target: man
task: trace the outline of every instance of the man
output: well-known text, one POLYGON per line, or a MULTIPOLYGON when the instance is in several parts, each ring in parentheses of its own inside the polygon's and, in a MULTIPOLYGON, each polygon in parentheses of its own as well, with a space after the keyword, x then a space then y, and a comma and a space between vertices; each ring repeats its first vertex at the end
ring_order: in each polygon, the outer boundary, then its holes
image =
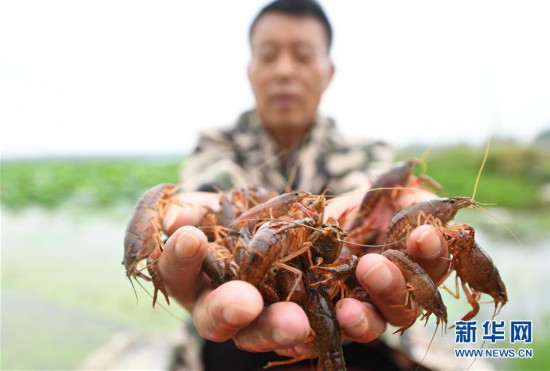
MULTIPOLYGON (((310 333, 310 327, 303 309, 293 302, 280 302, 266 307, 257 289, 244 281, 231 281, 214 289, 201 271, 207 241, 203 233, 195 228, 204 213, 204 207, 219 208, 215 194, 207 192, 247 184, 263 185, 281 191, 291 182, 291 188, 319 193, 327 188, 337 195, 355 190, 327 206, 327 215, 340 216, 344 211, 356 208, 369 184, 369 175, 379 172, 389 161, 388 149, 380 143, 354 144, 340 137, 332 121, 318 116, 319 103, 334 74, 334 67, 329 57, 332 35, 330 24, 318 4, 309 0, 279 0, 266 6, 257 16, 250 29, 251 60, 248 69, 249 80, 256 100, 255 109, 242 115, 235 127, 229 130, 206 133, 201 139, 196 152, 185 167, 182 182, 189 192, 182 195, 182 206, 171 206, 162 223, 170 236, 159 262, 159 268, 169 294, 192 314, 197 331, 207 342, 205 356, 205 369, 253 369, 260 368, 267 362, 264 356, 246 352, 273 352, 292 357, 305 353, 304 341, 310 333), (246 353, 231 348, 233 342, 246 353)), ((385 331, 387 322, 400 327, 417 315, 404 307, 407 291, 404 279, 398 268, 380 254, 367 254, 360 259, 357 269, 357 280, 370 294, 368 303, 349 298, 341 300, 336 306, 337 317, 345 338, 357 343, 371 343, 385 331)), ((422 226, 411 233, 408 243, 408 252, 419 260, 435 282, 441 279, 448 267, 447 246, 431 226, 422 226)), ((434 196, 426 192, 404 191, 396 202, 403 206, 434 196)), ((374 367, 375 358, 357 355, 355 366, 374 367)), ((379 362, 386 367, 411 367, 389 356, 379 362)), ((389 205, 377 214, 377 222, 383 226, 391 217, 389 205)), ((376 342, 377 354, 382 354, 384 347, 376 342)))

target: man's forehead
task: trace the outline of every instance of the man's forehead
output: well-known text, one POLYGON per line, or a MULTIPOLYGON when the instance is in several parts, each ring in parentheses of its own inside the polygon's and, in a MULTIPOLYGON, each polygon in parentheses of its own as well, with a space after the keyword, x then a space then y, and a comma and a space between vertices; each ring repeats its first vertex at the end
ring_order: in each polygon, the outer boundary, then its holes
POLYGON ((261 17, 256 24, 251 35, 251 43, 253 48, 268 45, 288 44, 292 46, 308 46, 316 48, 327 48, 327 36, 322 24, 316 18, 309 16, 297 16, 278 13, 269 13, 261 17))
POLYGON ((299 50, 312 50, 319 49, 322 47, 306 40, 302 41, 298 40, 284 42, 280 42, 276 40, 272 40, 267 38, 252 45, 253 50, 270 50, 278 48, 286 47, 299 50))

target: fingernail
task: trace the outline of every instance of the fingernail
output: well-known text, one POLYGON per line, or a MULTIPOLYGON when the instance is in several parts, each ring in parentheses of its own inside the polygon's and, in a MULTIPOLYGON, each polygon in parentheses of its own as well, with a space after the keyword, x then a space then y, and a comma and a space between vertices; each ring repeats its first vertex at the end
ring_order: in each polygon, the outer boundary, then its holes
POLYGON ((181 211, 179 207, 169 207, 164 216, 163 221, 163 228, 166 230, 170 229, 175 222, 181 211))
POLYGON ((368 322, 366 316, 364 312, 360 312, 360 314, 355 321, 354 321, 348 326, 347 327, 346 331, 350 336, 355 337, 359 337, 366 333, 368 329, 368 322))
POLYGON ((383 290, 390 286, 393 280, 393 276, 390 270, 384 262, 379 262, 369 269, 362 277, 362 282, 366 285, 368 289, 375 290, 383 290))
POLYGON ((238 321, 241 317, 241 313, 239 309, 231 306, 227 306, 229 307, 224 308, 222 312, 222 317, 225 322, 231 325, 238 323, 238 321))
POLYGON ((441 242, 439 237, 436 231, 432 227, 428 227, 421 230, 420 235, 416 241, 417 248, 421 251, 425 258, 431 257, 439 255, 441 242))
POLYGON ((196 255, 199 250, 200 244, 199 240, 192 234, 189 232, 184 232, 179 235, 176 242, 176 252, 179 257, 185 259, 191 259, 196 255))
POLYGON ((163 220, 163 227, 166 231, 172 229, 174 224, 180 217, 188 219, 194 215, 195 209, 191 205, 185 204, 177 204, 179 205, 170 206, 164 215, 163 220))
POLYGON ((282 329, 280 328, 275 328, 273 331, 273 339, 278 345, 283 346, 287 346, 291 345, 295 342, 296 338, 295 336, 288 333, 282 329))
POLYGON ((250 320, 256 315, 245 307, 233 305, 228 305, 223 309, 221 314, 223 320, 227 325, 232 326, 239 327, 249 320, 250 320))

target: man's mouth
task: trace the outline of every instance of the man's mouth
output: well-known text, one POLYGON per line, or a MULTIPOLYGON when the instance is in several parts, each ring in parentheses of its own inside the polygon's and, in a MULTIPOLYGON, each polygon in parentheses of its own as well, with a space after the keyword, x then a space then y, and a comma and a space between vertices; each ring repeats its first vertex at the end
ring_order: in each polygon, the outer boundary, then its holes
POLYGON ((291 108, 295 106, 296 105, 298 101, 298 97, 296 95, 290 94, 274 94, 271 99, 272 103, 274 103, 276 107, 283 109, 291 108))

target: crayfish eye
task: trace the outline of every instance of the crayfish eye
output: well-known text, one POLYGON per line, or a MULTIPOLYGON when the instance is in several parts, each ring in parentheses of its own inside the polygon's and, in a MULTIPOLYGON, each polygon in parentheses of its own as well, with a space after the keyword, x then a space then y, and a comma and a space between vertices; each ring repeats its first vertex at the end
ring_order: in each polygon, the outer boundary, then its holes
POLYGON ((277 266, 272 266, 270 270, 270 274, 273 276, 274 276, 278 273, 279 269, 277 266))

